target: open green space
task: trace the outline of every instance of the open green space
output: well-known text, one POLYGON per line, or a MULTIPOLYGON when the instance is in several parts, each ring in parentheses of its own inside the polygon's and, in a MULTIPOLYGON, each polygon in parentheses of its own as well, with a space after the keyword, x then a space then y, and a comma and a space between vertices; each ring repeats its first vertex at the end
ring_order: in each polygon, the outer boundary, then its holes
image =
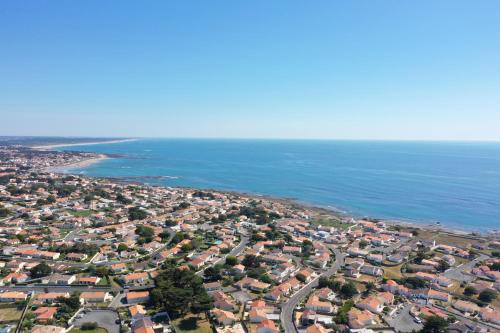
POLYGON ((103 328, 99 328, 92 330, 82 330, 79 328, 74 328, 70 330, 69 333, 107 333, 107 330, 103 328))
POLYGON ((11 307, 13 308, 0 308, 0 323, 16 322, 20 320, 22 312, 15 307, 11 307))
POLYGON ((210 324, 208 320, 204 314, 197 315, 189 314, 185 316, 174 320, 173 323, 177 330, 181 333, 211 333, 212 331, 210 324))
POLYGON ((311 223, 315 225, 319 225, 323 226, 332 227, 343 230, 347 230, 349 227, 353 225, 354 224, 342 222, 341 220, 333 218, 329 217, 331 218, 320 218, 312 220, 311 223))
POLYGON ((75 210, 71 209, 66 211, 70 212, 69 213, 76 217, 88 217, 94 212, 91 210, 75 210))

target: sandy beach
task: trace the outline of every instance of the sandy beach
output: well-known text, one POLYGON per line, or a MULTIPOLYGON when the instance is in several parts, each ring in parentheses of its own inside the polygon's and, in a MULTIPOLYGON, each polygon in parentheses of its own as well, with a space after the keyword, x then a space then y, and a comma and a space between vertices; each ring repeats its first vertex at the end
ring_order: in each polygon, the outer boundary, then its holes
POLYGON ((59 144, 48 145, 34 146, 30 148, 41 150, 48 150, 56 148, 66 147, 81 146, 89 145, 108 144, 120 143, 127 142, 136 141, 139 139, 131 138, 130 139, 110 140, 110 141, 88 142, 75 143, 59 144))
POLYGON ((96 157, 88 158, 77 162, 61 165, 54 166, 45 168, 41 171, 45 172, 62 173, 66 173, 70 171, 70 170, 82 168, 87 167, 93 164, 101 162, 110 158, 109 156, 102 154, 100 154, 96 157))

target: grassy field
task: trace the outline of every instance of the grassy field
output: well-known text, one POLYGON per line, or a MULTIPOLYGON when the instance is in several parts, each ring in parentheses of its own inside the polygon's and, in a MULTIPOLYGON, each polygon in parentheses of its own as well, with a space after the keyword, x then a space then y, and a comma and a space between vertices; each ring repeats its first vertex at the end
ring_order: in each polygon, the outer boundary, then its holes
POLYGON ((107 330, 103 328, 98 328, 94 330, 82 330, 78 328, 74 328, 70 330, 69 333, 107 333, 107 330))
POLYGON ((500 297, 499 295, 496 299, 491 302, 491 305, 495 307, 500 308, 500 297))
POLYGON ((20 317, 21 317, 22 311, 20 311, 16 308, 15 307, 11 308, 0 308, 0 323, 14 322, 19 321, 20 317))
POLYGON ((341 221, 337 219, 329 218, 321 218, 313 220, 310 222, 315 225, 319 225, 331 227, 344 230, 348 229, 348 228, 353 225, 349 223, 344 223, 341 221))
POLYGON ((208 320, 204 314, 201 314, 198 316, 192 314, 188 314, 182 318, 175 319, 173 322, 174 325, 179 332, 186 333, 211 333, 212 331, 210 324, 208 320))
POLYGON ((454 267, 458 266, 462 264, 468 263, 470 260, 457 256, 453 256, 455 259, 455 264, 453 265, 454 267))
POLYGON ((385 266, 383 267, 384 273, 384 278, 389 279, 398 279, 402 278, 401 268, 403 265, 404 264, 399 264, 401 265, 389 267, 385 266))
MULTIPOLYGON (((365 284, 361 282, 359 281, 361 280, 349 278, 345 278, 346 282, 352 282, 355 286, 359 293, 360 292, 364 292, 366 289, 365 284)), ((366 281, 369 282, 374 282, 372 281, 366 281)))
POLYGON ((76 217, 89 217, 92 213, 92 211, 90 210, 76 210, 70 209, 72 210, 68 210, 69 213, 76 217))
POLYGON ((98 283, 97 285, 102 286, 110 285, 109 278, 107 277, 102 277, 98 283))

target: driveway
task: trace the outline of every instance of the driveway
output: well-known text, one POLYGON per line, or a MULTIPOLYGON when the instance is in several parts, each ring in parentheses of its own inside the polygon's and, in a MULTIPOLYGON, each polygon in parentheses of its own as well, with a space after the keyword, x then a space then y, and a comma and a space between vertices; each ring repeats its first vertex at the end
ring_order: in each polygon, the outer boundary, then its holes
POLYGON ((128 306, 127 302, 126 301, 126 293, 120 293, 122 292, 118 293, 117 294, 113 299, 109 306, 111 308, 115 308, 128 306))
POLYGON ((489 258, 490 257, 483 254, 479 254, 481 255, 475 259, 470 261, 466 263, 453 268, 448 269, 443 275, 448 278, 456 280, 462 282, 470 282, 477 278, 468 272, 473 268, 479 263, 489 258))
POLYGON ((109 310, 90 310, 92 311, 86 310, 90 311, 83 315, 83 317, 75 320, 73 326, 78 327, 87 322, 97 322, 98 326, 106 329, 110 333, 119 333, 120 329, 119 324, 114 323, 119 318, 116 312, 109 310))
POLYGON ((389 325, 393 327, 398 332, 407 332, 418 331, 424 326, 421 324, 419 324, 414 321, 414 317, 409 312, 413 304, 408 304, 401 309, 400 313, 393 317, 385 317, 385 319, 389 325))

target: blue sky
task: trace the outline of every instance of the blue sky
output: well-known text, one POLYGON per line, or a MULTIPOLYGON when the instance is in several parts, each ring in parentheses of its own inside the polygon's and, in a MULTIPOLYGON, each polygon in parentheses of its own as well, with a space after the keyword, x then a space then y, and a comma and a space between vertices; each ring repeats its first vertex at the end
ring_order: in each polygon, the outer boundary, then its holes
POLYGON ((223 1, 2 1, 0 12, 0 135, 140 136, 153 137, 224 137, 463 140, 500 140, 500 1, 494 1, 223 1))

